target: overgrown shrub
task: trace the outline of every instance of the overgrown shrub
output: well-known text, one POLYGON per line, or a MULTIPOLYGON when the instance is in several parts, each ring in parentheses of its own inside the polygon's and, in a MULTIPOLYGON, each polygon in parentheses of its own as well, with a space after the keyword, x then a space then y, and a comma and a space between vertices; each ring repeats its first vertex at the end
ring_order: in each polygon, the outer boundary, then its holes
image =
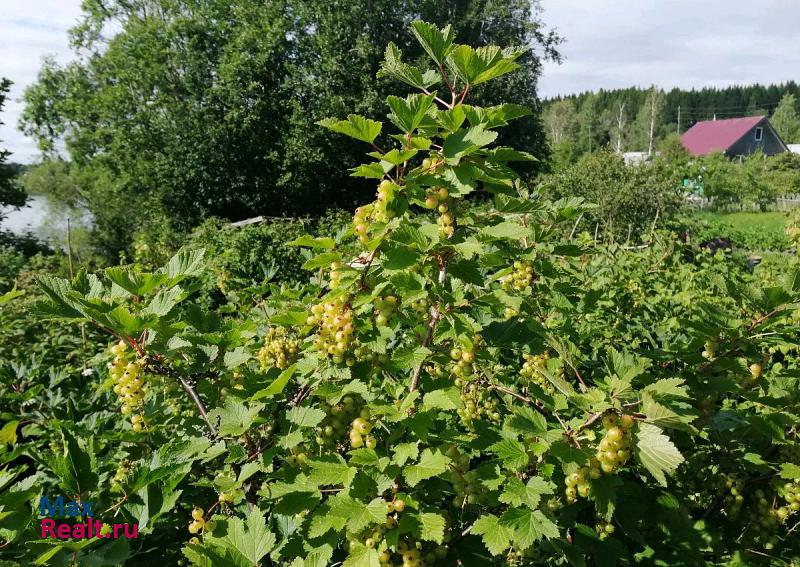
POLYGON ((553 198, 582 197, 598 207, 586 213, 580 228, 593 232, 597 224, 598 235, 608 240, 626 240, 629 234, 633 240, 638 240, 659 219, 668 220, 682 208, 683 198, 680 188, 680 179, 666 163, 659 161, 637 165, 626 165, 621 156, 605 152, 598 152, 584 155, 574 164, 555 174, 545 178, 540 187, 544 194, 553 198))

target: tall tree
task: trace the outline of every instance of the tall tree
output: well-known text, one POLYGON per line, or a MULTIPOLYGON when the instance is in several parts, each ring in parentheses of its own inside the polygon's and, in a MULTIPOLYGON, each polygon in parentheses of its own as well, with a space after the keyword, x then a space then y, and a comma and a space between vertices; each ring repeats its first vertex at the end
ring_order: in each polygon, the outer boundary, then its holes
POLYGON ((612 126, 613 130, 613 138, 614 148, 616 153, 622 153, 623 149, 623 142, 625 135, 627 122, 626 101, 622 100, 616 103, 613 117, 614 121, 612 126))
POLYGON ((543 121, 549 140, 553 144, 558 144, 574 135, 578 122, 574 103, 570 98, 565 100, 557 101, 547 106, 544 111, 542 117, 543 121))
MULTIPOLYGON (((400 87, 376 76, 387 41, 394 41, 410 61, 424 55, 407 30, 408 21, 421 17, 440 25, 455 22, 458 42, 531 45, 554 57, 559 38, 542 27, 537 6, 522 0, 437 2, 433 0, 339 2, 299 0, 84 0, 82 21, 70 32, 83 57, 63 68, 49 62, 42 69, 38 82, 25 93, 24 127, 50 152, 63 140, 94 214, 102 248, 112 251, 128 245, 136 231, 151 233, 165 227, 187 230, 208 214, 236 219, 252 215, 319 214, 331 206, 350 206, 368 197, 372 183, 343 175, 340 164, 358 162, 364 151, 358 144, 333 140, 314 124, 319 119, 355 112, 373 118, 384 118, 383 99, 400 87)), ((504 100, 538 108, 536 89, 541 69, 540 58, 533 51, 520 60, 524 70, 475 93, 478 105, 504 100)), ((515 138, 515 145, 542 158, 548 151, 540 119, 535 115, 515 125, 504 135, 515 138)))
POLYGON ((648 91, 645 99, 638 112, 635 125, 636 138, 640 148, 646 149, 649 156, 653 155, 654 143, 658 134, 664 118, 665 99, 664 92, 654 85, 648 91))
MULTIPOLYGON (((21 206, 25 203, 26 197, 24 192, 16 181, 16 171, 7 162, 10 152, 0 147, 0 208, 8 206, 21 206)), ((0 113, 1 113, 5 103, 9 89, 12 83, 8 79, 0 78, 0 113)), ((2 210, 0 210, 0 222, 3 217, 2 210)))
POLYGON ((796 109, 796 97, 792 94, 786 93, 782 97, 771 118, 771 123, 777 132, 786 143, 800 142, 800 117, 796 109))
POLYGON ((597 104, 597 95, 592 95, 585 98, 581 103, 578 115, 579 128, 577 142, 578 149, 581 153, 586 152, 591 152, 600 148, 597 141, 601 134, 600 110, 597 104))

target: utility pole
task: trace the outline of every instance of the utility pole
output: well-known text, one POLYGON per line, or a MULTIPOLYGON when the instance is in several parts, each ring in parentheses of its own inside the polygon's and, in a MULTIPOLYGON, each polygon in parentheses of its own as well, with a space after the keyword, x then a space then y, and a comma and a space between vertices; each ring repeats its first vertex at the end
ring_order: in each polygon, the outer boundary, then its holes
POLYGON ((618 126, 617 134, 616 151, 619 155, 621 153, 622 146, 622 139, 623 131, 625 124, 624 110, 625 106, 625 101, 619 105, 617 120, 617 128, 618 126))
POLYGON ((678 104, 677 123, 677 134, 680 135, 681 106, 679 105, 678 104))

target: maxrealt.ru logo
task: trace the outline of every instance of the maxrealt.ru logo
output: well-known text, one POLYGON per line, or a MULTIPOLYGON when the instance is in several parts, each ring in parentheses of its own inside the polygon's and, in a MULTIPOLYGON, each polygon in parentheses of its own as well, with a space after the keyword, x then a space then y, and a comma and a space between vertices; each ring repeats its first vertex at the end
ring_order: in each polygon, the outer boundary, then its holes
POLYGON ((47 497, 40 498, 41 534, 42 539, 52 538, 57 539, 81 539, 102 538, 115 539, 122 537, 129 539, 138 539, 138 523, 112 524, 106 524, 94 518, 93 502, 83 501, 65 501, 61 495, 52 501, 47 497), (55 518, 63 518, 67 521, 57 522, 55 518))

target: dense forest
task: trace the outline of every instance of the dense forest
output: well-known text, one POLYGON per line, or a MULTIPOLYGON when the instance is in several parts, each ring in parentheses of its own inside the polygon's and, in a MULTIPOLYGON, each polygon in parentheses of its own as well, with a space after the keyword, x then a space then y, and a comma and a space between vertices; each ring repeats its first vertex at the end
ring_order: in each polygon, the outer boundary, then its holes
POLYGON ((656 143, 670 135, 684 132, 698 121, 756 115, 769 115, 780 134, 788 143, 800 141, 800 85, 792 80, 781 84, 736 86, 720 88, 710 87, 688 90, 676 88, 664 91, 654 86, 649 88, 635 87, 597 91, 557 97, 545 101, 544 119, 551 143, 557 154, 566 152, 577 155, 604 147, 620 151, 648 151, 650 143, 650 126, 653 121, 653 138, 656 143))

